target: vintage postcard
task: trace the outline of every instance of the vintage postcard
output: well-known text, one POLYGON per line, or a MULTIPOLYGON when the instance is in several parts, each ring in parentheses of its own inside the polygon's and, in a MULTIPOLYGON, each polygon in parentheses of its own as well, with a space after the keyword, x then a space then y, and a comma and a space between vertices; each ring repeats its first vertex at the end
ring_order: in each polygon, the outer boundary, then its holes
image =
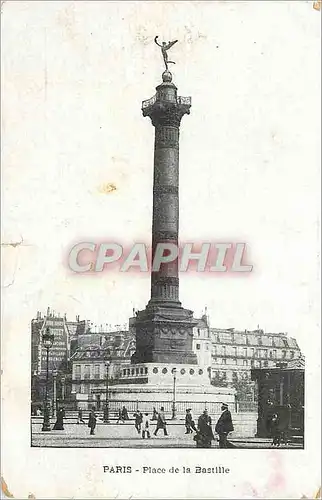
POLYGON ((321 419, 320 246, 321 50, 320 1, 47 1, 2 1, 2 419, 2 498, 177 499, 254 498, 291 499, 321 498, 321 419))

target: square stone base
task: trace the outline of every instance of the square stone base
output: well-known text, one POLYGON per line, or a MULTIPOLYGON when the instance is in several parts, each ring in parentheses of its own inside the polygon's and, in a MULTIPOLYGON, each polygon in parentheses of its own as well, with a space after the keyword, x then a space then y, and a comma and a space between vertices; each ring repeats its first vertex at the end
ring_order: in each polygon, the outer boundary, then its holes
POLYGON ((180 306, 170 307, 166 306, 160 305, 148 305, 146 309, 137 313, 135 324, 136 334, 136 351, 132 359, 132 363, 166 363, 189 364, 197 364, 197 355, 192 351, 193 327, 198 323, 193 317, 192 311, 185 309, 180 306))

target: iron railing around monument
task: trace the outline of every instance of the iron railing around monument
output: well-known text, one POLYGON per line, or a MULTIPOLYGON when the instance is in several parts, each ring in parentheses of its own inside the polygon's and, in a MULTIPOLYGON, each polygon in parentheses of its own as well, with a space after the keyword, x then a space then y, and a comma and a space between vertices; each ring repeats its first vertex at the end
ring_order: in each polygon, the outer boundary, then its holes
POLYGON ((156 102, 156 97, 157 99, 156 93, 154 96, 148 99, 143 101, 142 104, 142 109, 144 109, 151 106, 156 102))
MULTIPOLYGON (((109 399, 110 421, 117 421, 120 409, 125 407, 131 420, 134 418, 134 414, 138 409, 142 412, 148 412, 151 419, 153 412, 153 407, 158 412, 163 406, 166 417, 169 421, 172 417, 173 401, 159 401, 121 400, 109 399)), ((85 399, 70 401, 57 401, 57 408, 64 407, 66 414, 66 422, 76 423, 79 408, 82 408, 84 418, 88 418, 90 409, 94 406, 99 419, 103 419, 104 401, 99 401, 93 398, 89 399, 85 399)), ((178 420, 184 420, 186 409, 190 408, 194 419, 198 418, 206 408, 209 414, 213 419, 218 417, 221 412, 221 403, 208 402, 205 398, 205 401, 196 402, 186 401, 176 401, 176 414, 178 420)), ((229 410, 234 414, 239 413, 257 413, 257 403, 246 401, 241 401, 234 403, 228 403, 229 410)), ((41 416, 37 417, 32 417, 36 420, 41 420, 41 416)), ((31 413, 35 416, 35 411, 31 413)))
MULTIPOLYGON (((140 400, 121 400, 109 399, 109 407, 111 418, 118 416, 118 411, 124 407, 126 408, 131 418, 138 409, 142 412, 147 412, 152 415, 154 407, 157 412, 163 407, 167 418, 171 418, 173 406, 173 401, 166 401, 156 400, 152 401, 140 400)), ((221 412, 221 403, 210 402, 205 399, 204 401, 194 402, 196 401, 176 401, 176 413, 178 418, 184 418, 186 410, 190 408, 194 416, 197 417, 207 408, 209 415, 219 415, 221 412)), ((94 406, 97 412, 104 408, 104 401, 99 402, 94 399, 79 400, 75 401, 75 411, 78 406, 87 411, 94 406)), ((229 410, 234 413, 238 410, 238 406, 234 403, 228 403, 229 410)))
MULTIPOLYGON (((158 100, 157 98, 157 94, 154 95, 154 96, 142 102, 142 109, 145 109, 153 105, 158 100)), ((191 98, 189 95, 188 97, 182 96, 177 96, 177 104, 182 105, 186 105, 191 106, 191 98)))

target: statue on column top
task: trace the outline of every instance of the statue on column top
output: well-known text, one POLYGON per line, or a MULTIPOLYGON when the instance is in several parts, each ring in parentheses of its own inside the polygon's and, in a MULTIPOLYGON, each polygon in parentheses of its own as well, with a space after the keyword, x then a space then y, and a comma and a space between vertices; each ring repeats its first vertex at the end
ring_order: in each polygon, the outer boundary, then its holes
POLYGON ((167 72, 168 70, 168 64, 175 64, 175 62, 173 61, 169 61, 167 52, 174 44, 178 42, 178 40, 166 43, 167 42, 162 42, 162 44, 158 43, 157 38, 158 40, 158 36, 156 36, 154 40, 157 45, 161 48, 161 50, 165 65, 166 69, 167 72))

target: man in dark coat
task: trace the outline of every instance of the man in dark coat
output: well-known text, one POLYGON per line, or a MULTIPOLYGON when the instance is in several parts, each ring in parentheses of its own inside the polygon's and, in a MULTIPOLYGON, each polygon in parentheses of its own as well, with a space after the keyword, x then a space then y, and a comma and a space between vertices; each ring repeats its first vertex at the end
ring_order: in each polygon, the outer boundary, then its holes
POLYGON ((161 407, 160 411, 158 414, 157 420, 157 424, 154 434, 156 436, 159 429, 163 429, 165 437, 166 436, 168 435, 167 430, 165 416, 164 411, 164 407, 161 407))
POLYGON ((193 432, 193 430, 197 431, 196 426, 195 428, 195 423, 193 420, 191 412, 191 408, 187 409, 186 408, 185 424, 186 430, 185 434, 188 434, 193 432))
POLYGON ((85 424, 85 422, 83 418, 83 412, 81 408, 79 408, 78 411, 78 415, 77 424, 81 423, 80 422, 84 424, 85 424))
POLYGON ((123 421, 128 420, 129 420, 128 412, 125 406, 124 405, 122 409, 121 412, 121 413, 123 421))
POLYGON ((204 410, 203 414, 199 417, 198 422, 198 428, 197 433, 194 437, 194 439, 198 448, 210 448, 212 440, 214 440, 214 437, 211 425, 212 425, 212 421, 210 416, 208 415, 208 411, 204 410))
POLYGON ((142 413, 138 410, 134 413, 135 423, 135 427, 138 433, 140 434, 141 430, 142 420, 143 422, 143 417, 142 413))
POLYGON ((219 448, 229 448, 227 438, 228 434, 234 430, 231 414, 228 409, 228 405, 223 403, 221 407, 222 413, 218 420, 215 428, 215 432, 219 435, 219 448))
POLYGON ((116 422, 117 425, 120 421, 124 423, 124 420, 125 422, 123 415, 121 407, 118 411, 118 418, 116 422))
POLYGON ((96 427, 97 417, 95 411, 95 407, 92 407, 92 408, 89 415, 88 426, 90 429, 90 435, 94 435, 95 434, 94 431, 96 427))

